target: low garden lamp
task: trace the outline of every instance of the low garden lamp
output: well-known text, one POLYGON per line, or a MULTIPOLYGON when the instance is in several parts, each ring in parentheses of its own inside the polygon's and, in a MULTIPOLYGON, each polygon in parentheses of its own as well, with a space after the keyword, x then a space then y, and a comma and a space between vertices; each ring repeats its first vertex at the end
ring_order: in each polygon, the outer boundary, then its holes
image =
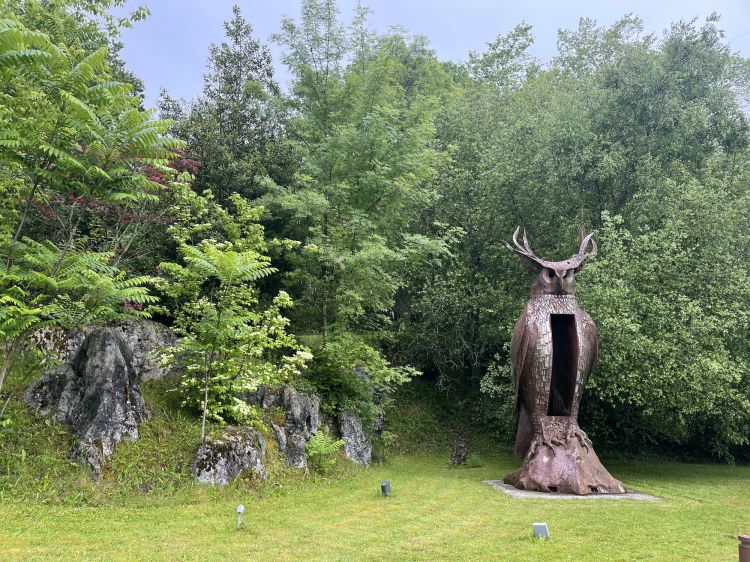
POLYGON ((391 492, 391 485, 389 480, 384 480, 382 481, 381 482, 381 491, 382 495, 387 496, 389 496, 391 492))
POLYGON ((534 538, 538 539, 542 539, 549 540, 549 532, 547 523, 541 522, 537 522, 532 525, 533 528, 534 538))
POLYGON ((245 509, 243 504, 239 504, 237 507, 236 511, 237 515, 237 528, 238 530, 241 526, 241 519, 245 509))

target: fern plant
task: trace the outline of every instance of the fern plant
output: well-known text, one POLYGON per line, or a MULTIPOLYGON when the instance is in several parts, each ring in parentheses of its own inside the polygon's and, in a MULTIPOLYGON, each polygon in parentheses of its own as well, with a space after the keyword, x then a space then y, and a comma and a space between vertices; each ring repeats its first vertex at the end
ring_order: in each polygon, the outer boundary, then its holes
POLYGON ((46 205, 50 213, 58 214, 65 254, 73 247, 83 216, 82 202, 95 201, 116 203, 126 207, 156 199, 160 184, 151 180, 145 172, 147 166, 162 170, 183 142, 167 135, 168 121, 152 119, 152 113, 140 110, 130 85, 113 80, 106 45, 89 53, 71 38, 68 43, 55 44, 47 33, 28 29, 18 20, 3 17, 0 21, 0 80, 6 85, 0 94, 0 169, 11 166, 26 180, 21 208, 7 259, 12 261, 16 243, 21 239, 29 213, 35 203, 46 205))
POLYGON ((321 474, 326 474, 335 466, 337 454, 344 444, 343 440, 333 438, 330 434, 324 431, 320 431, 312 437, 306 444, 305 449, 309 466, 321 474))

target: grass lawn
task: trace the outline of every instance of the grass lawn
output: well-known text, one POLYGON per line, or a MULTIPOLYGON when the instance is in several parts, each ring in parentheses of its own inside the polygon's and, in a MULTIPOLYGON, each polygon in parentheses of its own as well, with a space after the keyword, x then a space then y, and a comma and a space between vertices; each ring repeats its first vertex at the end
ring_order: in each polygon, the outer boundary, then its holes
POLYGON ((7 501, 0 504, 0 559, 5 560, 99 559, 104 560, 481 560, 688 560, 737 561, 737 533, 750 531, 750 467, 635 461, 604 461, 613 473, 630 487, 662 497, 661 502, 556 501, 512 499, 480 482, 485 479, 498 479, 517 464, 511 457, 484 458, 480 468, 449 469, 446 456, 400 456, 390 463, 335 480, 309 479, 280 487, 271 483, 255 493, 233 489, 218 491, 192 485, 170 499, 132 499, 96 507, 69 507, 7 501), (552 540, 547 542, 530 539, 531 522, 548 522, 552 540), (235 506, 241 502, 246 505, 244 529, 235 531, 235 506), (393 494, 389 499, 379 496, 379 481, 386 478, 392 481, 393 494))

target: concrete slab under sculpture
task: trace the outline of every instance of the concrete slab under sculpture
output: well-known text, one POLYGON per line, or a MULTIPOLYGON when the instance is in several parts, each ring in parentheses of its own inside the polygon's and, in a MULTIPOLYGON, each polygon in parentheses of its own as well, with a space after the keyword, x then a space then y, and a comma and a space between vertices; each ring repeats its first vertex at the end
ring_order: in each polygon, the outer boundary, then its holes
POLYGON ((569 500, 609 500, 613 501, 622 500, 645 501, 649 502, 658 501, 662 501, 659 497, 643 493, 632 491, 627 491, 621 494, 591 494, 585 495, 542 492, 519 489, 512 485, 504 483, 502 480, 486 480, 482 482, 513 498, 518 499, 569 500))
POLYGON ((519 227, 513 234, 514 247, 506 243, 507 247, 518 254, 532 268, 539 270, 528 301, 515 326, 511 342, 511 362, 513 367, 515 387, 514 411, 516 430, 515 455, 523 459, 522 468, 504 477, 504 482, 520 489, 550 493, 585 495, 592 494, 625 494, 625 489, 620 481, 612 477, 599 460, 588 437, 578 426, 577 419, 583 388, 596 360, 598 345, 597 328, 592 318, 580 308, 574 295, 575 275, 598 250, 591 234, 582 238, 578 254, 566 260, 555 262, 544 260, 534 255, 524 230, 522 246, 518 241, 519 227), (587 253, 590 242, 593 250, 587 253))

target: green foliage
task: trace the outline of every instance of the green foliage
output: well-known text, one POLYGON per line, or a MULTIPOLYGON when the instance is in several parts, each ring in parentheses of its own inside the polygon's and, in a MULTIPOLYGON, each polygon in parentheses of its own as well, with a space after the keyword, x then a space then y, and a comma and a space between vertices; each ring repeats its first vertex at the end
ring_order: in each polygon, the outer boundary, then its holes
MULTIPOLYGON (((160 121, 141 109, 137 82, 119 59, 120 31, 148 14, 142 7, 125 17, 110 14, 123 0, 0 0, 0 342, 3 346, 2 386, 30 332, 42 325, 74 326, 128 315, 170 317, 183 340, 171 361, 185 360, 181 398, 212 421, 251 421, 256 415, 239 397, 259 384, 292 381, 321 393, 330 414, 354 408, 367 423, 377 412, 372 392, 391 392, 421 371, 458 405, 461 415, 511 440, 512 387, 507 344, 531 282, 516 259, 499 244, 521 222, 539 254, 553 259, 574 253, 579 225, 595 230, 601 253, 580 275, 579 297, 601 328, 601 354, 583 403, 582 424, 605 447, 678 449, 725 459, 747 453, 750 431, 748 281, 748 185, 750 66, 724 41, 717 16, 673 24, 662 36, 644 34, 644 23, 631 14, 607 27, 586 18, 558 35, 558 55, 544 67, 528 53, 534 40, 530 26, 521 23, 460 63, 440 63, 425 38, 394 29, 382 34, 369 29, 367 8, 358 7, 351 22, 342 22, 334 0, 303 0, 299 19, 285 18, 276 36, 292 79, 288 96, 275 83, 270 54, 237 8, 225 25, 225 41, 211 47, 202 96, 189 103, 162 96, 160 121), (315 361, 293 335, 315 348, 315 361), (159 283, 160 308, 148 287, 159 283), (165 281, 152 278, 157 263, 165 281)), ((430 426, 414 404, 414 427, 430 426)))
POLYGON ((328 340, 323 346, 321 352, 323 360, 330 365, 335 365, 347 372, 354 372, 359 369, 364 371, 373 388, 385 391, 393 390, 397 387, 409 381, 420 373, 409 367, 393 367, 386 361, 378 351, 357 337, 351 334, 345 333, 328 340))
POLYGON ((392 367, 377 350, 349 332, 335 335, 318 347, 313 347, 315 358, 306 374, 306 382, 312 385, 314 391, 326 398, 321 407, 326 414, 334 416, 346 410, 354 410, 361 418, 365 427, 371 427, 377 416, 383 412, 382 405, 375 404, 373 398, 376 394, 381 400, 399 386, 409 381, 420 373, 410 367, 392 367))
POLYGON ((650 439, 709 452, 720 458, 732 458, 732 451, 747 443, 750 432, 750 396, 744 391, 750 366, 745 343, 750 324, 745 304, 750 298, 750 285, 746 274, 735 267, 739 258, 736 247, 716 245, 715 233, 720 230, 739 232, 732 220, 744 222, 743 214, 718 193, 707 193, 694 184, 659 190, 658 202, 668 221, 659 227, 635 231, 625 231, 622 218, 606 216, 601 232, 602 255, 586 274, 581 298, 601 326, 600 364, 588 387, 587 416, 600 433, 615 432, 630 446, 650 439))
MULTIPOLYGON (((205 435, 205 420, 247 422, 253 412, 239 394, 255 390, 260 385, 275 385, 297 378, 312 356, 286 331, 289 323, 281 311, 293 304, 287 293, 280 291, 269 306, 261 306, 255 284, 275 271, 262 251, 266 248, 262 228, 252 222, 260 211, 251 209, 240 196, 232 196, 236 214, 229 214, 208 199, 203 199, 198 211, 199 215, 208 207, 225 220, 224 240, 219 241, 209 238, 188 242, 195 233, 195 218, 188 207, 176 210, 188 214, 179 216, 170 229, 177 243, 180 262, 165 262, 159 267, 170 283, 163 288, 177 303, 174 328, 180 338, 178 344, 163 354, 167 362, 179 365, 184 373, 182 384, 183 404, 202 411, 201 440, 205 435)), ((195 194, 187 196, 189 201, 197 201, 195 194)))
MULTIPOLYGON (((165 134, 168 123, 150 120, 150 114, 140 110, 129 85, 115 80, 110 61, 107 36, 82 23, 82 11, 55 6, 45 18, 41 3, 30 1, 0 17, 0 143, 0 184, 4 191, 3 211, 4 225, 0 240, 0 300, 3 305, 0 315, 0 342, 2 349, 0 389, 28 335, 43 325, 72 326, 130 316, 148 316, 143 307, 156 301, 146 287, 155 280, 148 276, 133 276, 116 267, 123 254, 88 247, 82 236, 90 210, 106 204, 128 211, 158 199, 154 192, 162 186, 148 177, 144 167, 163 168, 181 143, 165 134), (51 232, 39 227, 37 211, 42 219, 56 223, 51 232)), ((83 10, 103 15, 111 2, 92 2, 83 10)))
POLYGON ((494 431, 500 438, 509 443, 515 440, 513 417, 515 405, 515 387, 511 365, 507 359, 509 353, 506 348, 504 354, 496 354, 493 359, 487 366, 486 371, 480 382, 480 390, 491 403, 482 408, 481 419, 487 429, 494 431))
POLYGON ((322 475, 329 473, 336 463, 337 455, 343 444, 343 440, 336 440, 326 432, 321 430, 310 438, 305 447, 308 465, 322 475))
POLYGON ((27 178, 32 197, 57 192, 77 197, 86 196, 113 202, 132 202, 153 198, 154 182, 150 181, 138 164, 163 166, 181 143, 163 134, 169 123, 150 120, 150 113, 140 111, 128 85, 111 79, 106 47, 90 52, 66 44, 55 44, 47 34, 27 29, 18 21, 3 18, 0 23, 0 71, 7 87, 0 96, 0 122, 2 129, 0 144, 0 162, 18 166, 27 178))

